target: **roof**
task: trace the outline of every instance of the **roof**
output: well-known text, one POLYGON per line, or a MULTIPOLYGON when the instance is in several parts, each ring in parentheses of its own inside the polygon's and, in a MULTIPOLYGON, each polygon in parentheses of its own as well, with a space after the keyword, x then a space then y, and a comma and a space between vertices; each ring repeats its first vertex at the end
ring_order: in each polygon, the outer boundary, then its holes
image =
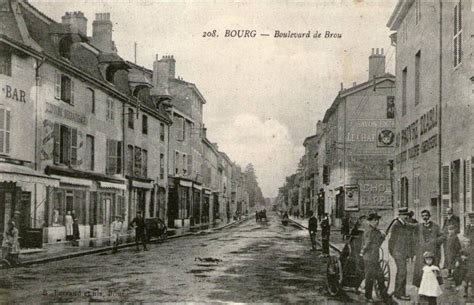
MULTIPOLYGON (((0 26, 0 34, 1 34, 5 35, 14 40, 24 43, 17 23, 15 19, 14 12, 13 14, 12 10, 10 6, 8 11, 1 11, 0 14, 0 24, 3 26, 0 26)), ((9 2, 7 2, 7 5, 9 5, 9 2)))
POLYGON ((313 139, 319 135, 315 134, 307 137, 306 137, 303 143, 304 147, 308 141, 312 139, 313 139))
POLYGON ((399 27, 402 21, 403 21, 411 6, 414 2, 414 0, 398 0, 398 1, 387 23, 387 27, 391 30, 397 31, 399 27))
POLYGON ((195 92, 201 100, 203 104, 206 104, 207 102, 203 95, 201 93, 195 84, 193 83, 188 82, 181 79, 174 78, 170 78, 170 81, 186 85, 194 90, 195 92))
POLYGON ((360 84, 347 89, 341 90, 338 94, 330 107, 326 112, 322 123, 327 123, 330 116, 334 113, 341 102, 344 98, 351 95, 359 92, 373 86, 375 81, 375 85, 376 85, 385 81, 390 81, 395 83, 395 76, 390 73, 386 73, 383 75, 372 79, 360 84))

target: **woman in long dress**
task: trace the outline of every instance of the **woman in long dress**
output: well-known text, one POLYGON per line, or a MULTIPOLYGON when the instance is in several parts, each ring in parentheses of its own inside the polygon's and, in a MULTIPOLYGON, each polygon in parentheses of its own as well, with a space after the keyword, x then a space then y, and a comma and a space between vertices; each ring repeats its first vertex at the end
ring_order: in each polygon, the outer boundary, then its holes
POLYGON ((14 220, 10 220, 7 228, 3 234, 2 251, 2 258, 11 261, 15 264, 18 263, 19 259, 20 248, 19 241, 19 232, 17 228, 14 220))

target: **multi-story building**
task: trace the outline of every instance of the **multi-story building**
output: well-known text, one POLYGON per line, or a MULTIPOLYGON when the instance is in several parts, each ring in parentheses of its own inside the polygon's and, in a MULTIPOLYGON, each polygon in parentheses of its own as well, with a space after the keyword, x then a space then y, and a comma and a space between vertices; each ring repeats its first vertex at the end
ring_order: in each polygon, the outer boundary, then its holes
POLYGON ((398 209, 413 210, 418 214, 423 209, 429 209, 436 221, 441 222, 443 214, 447 207, 452 207, 456 215, 460 216, 462 230, 468 222, 468 214, 473 212, 473 182, 472 175, 474 138, 473 131, 473 49, 474 15, 472 8, 474 4, 472 0, 442 1, 415 1, 398 1, 387 24, 390 29, 396 32, 391 36, 396 48, 396 73, 397 77, 396 104, 397 139, 396 144, 396 162, 394 166, 396 185, 395 197, 398 209))
POLYGON ((317 180, 316 172, 317 168, 316 160, 319 138, 320 137, 316 134, 306 138, 303 143, 305 150, 304 161, 305 159, 304 178, 304 192, 303 190, 304 202, 303 209, 304 215, 308 215, 309 211, 316 213, 316 206, 317 208, 316 200, 317 188, 316 190, 317 180))
POLYGON ((327 200, 334 202, 329 212, 332 216, 336 226, 345 213, 356 215, 360 213, 367 214, 372 211, 378 211, 383 217, 384 221, 389 221, 393 213, 391 194, 390 161, 393 157, 395 141, 394 103, 395 85, 395 76, 385 72, 385 56, 382 51, 372 49, 372 54, 369 58, 369 80, 349 88, 341 90, 331 106, 326 112, 324 119, 326 134, 326 162, 328 178, 328 187, 327 200))
POLYGON ((219 206, 219 193, 220 195, 219 186, 220 184, 218 180, 218 167, 219 153, 217 149, 207 138, 206 134, 206 130, 204 127, 203 146, 203 162, 202 166, 203 180, 203 219, 203 223, 207 222, 212 223, 220 219, 219 206))
POLYGON ((169 183, 168 210, 168 223, 170 227, 180 227, 200 224, 202 204, 201 196, 203 177, 201 170, 203 146, 202 139, 202 132, 203 128, 202 117, 203 106, 206 102, 196 85, 185 81, 181 78, 176 78, 175 67, 176 62, 173 56, 165 56, 156 63, 158 77, 158 87, 168 92, 172 99, 169 105, 168 111, 173 122, 170 130, 169 147, 170 162, 168 167, 169 183))
MULTIPOLYGON (((25 1, 7 1, 2 10, 2 14, 8 21, 1 34, 1 61, 0 78, 6 95, 0 113, 3 117, 0 172, 0 197, 5 204, 0 207, 1 230, 9 218, 15 217, 20 225, 20 233, 23 241, 34 240, 27 235, 35 229, 44 235, 43 241, 50 243, 66 240, 65 220, 68 213, 79 219, 81 239, 108 237, 112 216, 120 215, 127 219, 138 203, 128 200, 131 186, 125 180, 125 146, 127 134, 126 123, 140 124, 139 133, 132 136, 139 142, 133 144, 141 149, 140 163, 133 163, 140 177, 156 177, 159 171, 154 154, 156 148, 161 145, 146 137, 145 131, 159 132, 157 126, 163 123, 165 131, 171 122, 163 111, 149 103, 138 103, 131 92, 128 71, 130 66, 118 56, 112 38, 112 25, 109 14, 98 14, 93 24, 93 37, 87 37, 87 20, 81 12, 65 13, 60 24, 49 18, 25 1), (130 117, 128 110, 139 107, 137 123, 136 116, 130 117)), ((150 195, 139 208, 148 211, 156 205, 154 197, 150 195)), ((156 188, 150 183, 150 189, 156 188)))
POLYGON ((231 198, 232 194, 232 162, 228 156, 223 152, 219 151, 219 170, 221 182, 220 187, 220 198, 219 202, 220 210, 220 218, 227 221, 231 218, 232 214, 236 207, 233 206, 231 198))

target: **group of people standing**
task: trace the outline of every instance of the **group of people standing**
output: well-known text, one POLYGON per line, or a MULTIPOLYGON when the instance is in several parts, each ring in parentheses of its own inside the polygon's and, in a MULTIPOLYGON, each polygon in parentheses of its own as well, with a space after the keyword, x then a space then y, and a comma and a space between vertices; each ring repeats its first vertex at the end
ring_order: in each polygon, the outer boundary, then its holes
POLYGON ((310 236, 313 251, 317 250, 316 243, 316 236, 318 228, 318 223, 321 228, 321 236, 322 252, 321 256, 329 256, 329 252, 330 230, 330 226, 329 217, 327 213, 323 214, 323 215, 319 221, 311 210, 308 215, 310 216, 308 224, 308 229, 310 236))

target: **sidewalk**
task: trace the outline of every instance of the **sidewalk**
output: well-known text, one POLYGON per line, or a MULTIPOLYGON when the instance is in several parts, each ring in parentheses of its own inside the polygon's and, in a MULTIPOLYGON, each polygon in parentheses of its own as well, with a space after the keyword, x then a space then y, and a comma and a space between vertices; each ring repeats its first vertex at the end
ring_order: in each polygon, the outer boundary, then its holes
MULTIPOLYGON (((474 304, 474 288, 471 288, 470 298, 461 297, 463 292, 457 293, 455 289, 450 287, 455 284, 444 277, 444 285, 442 285, 443 294, 438 299, 438 304, 449 305, 455 305, 474 304)), ((408 261, 407 266, 408 271, 407 278, 407 294, 411 297, 411 301, 404 301, 396 299, 396 303, 403 305, 409 305, 416 304, 418 297, 417 288, 411 284, 414 270, 414 262, 408 261)), ((396 266, 394 260, 388 253, 388 243, 384 242, 382 246, 384 254, 384 259, 389 260, 390 274, 390 278, 389 293, 393 293, 395 283, 396 271, 396 266)), ((331 241, 330 245, 332 249, 340 253, 342 250, 345 244, 340 233, 340 229, 332 228, 331 231, 331 241)), ((303 219, 301 218, 290 218, 290 221, 294 223, 301 228, 307 230, 308 218, 303 219)), ((320 230, 318 230, 318 244, 321 238, 320 235, 320 230)))
MULTIPOLYGON (((72 246, 72 242, 68 242, 53 244, 44 244, 42 249, 22 249, 20 253, 21 266, 24 266, 61 260, 81 256, 103 252, 112 251, 109 238, 100 240, 96 239, 88 240, 80 240, 78 247, 72 246)), ((214 225, 207 224, 198 226, 174 229, 168 229, 168 239, 172 239, 194 235, 199 235, 208 232, 218 231, 240 223, 249 218, 243 216, 242 219, 237 221, 232 220, 228 222, 224 222, 214 225)), ((123 248, 135 246, 134 236, 130 235, 121 236, 122 242, 119 246, 119 248, 123 248)), ((159 242, 155 239, 151 239, 150 243, 154 243, 159 242)))

